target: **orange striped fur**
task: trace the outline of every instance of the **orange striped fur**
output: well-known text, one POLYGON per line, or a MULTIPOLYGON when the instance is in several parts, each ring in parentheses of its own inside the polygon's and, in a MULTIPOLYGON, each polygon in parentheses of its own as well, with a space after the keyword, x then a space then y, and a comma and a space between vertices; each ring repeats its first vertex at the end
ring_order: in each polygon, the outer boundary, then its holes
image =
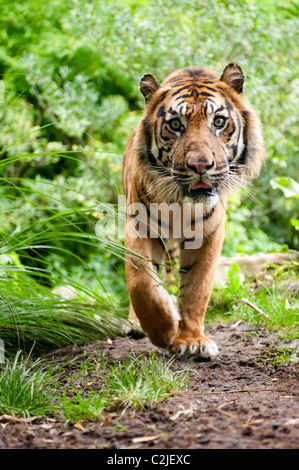
POLYGON ((230 190, 257 176, 264 160, 263 141, 258 117, 243 99, 243 73, 239 65, 229 64, 219 78, 211 71, 198 66, 174 71, 160 86, 152 74, 145 74, 140 81, 140 89, 145 99, 145 110, 141 120, 126 146, 123 164, 123 184, 129 205, 142 202, 149 221, 152 204, 190 204, 191 209, 190 228, 197 223, 195 209, 196 203, 201 203, 203 210, 200 220, 203 234, 202 246, 195 249, 186 249, 186 237, 174 238, 174 223, 184 224, 171 212, 169 219, 169 233, 165 236, 163 216, 158 214, 157 227, 160 238, 151 238, 148 231, 144 238, 135 237, 131 225, 132 218, 128 215, 125 246, 142 257, 142 263, 127 254, 126 272, 127 284, 131 302, 129 320, 138 320, 152 342, 177 354, 198 354, 214 356, 218 353, 217 345, 204 334, 204 317, 212 289, 214 276, 224 237, 224 219, 227 197, 230 190), (181 271, 180 294, 176 304, 161 284, 157 267, 164 262, 167 249, 172 250, 179 246, 181 271))

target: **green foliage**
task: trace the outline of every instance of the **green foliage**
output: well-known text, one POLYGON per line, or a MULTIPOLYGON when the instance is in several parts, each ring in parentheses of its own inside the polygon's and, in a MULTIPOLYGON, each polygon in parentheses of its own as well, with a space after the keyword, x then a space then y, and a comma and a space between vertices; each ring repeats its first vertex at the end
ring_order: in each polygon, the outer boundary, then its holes
MULTIPOLYGON (((12 219, 3 213, 3 227, 6 221, 7 232, 0 230, 0 287, 1 291, 0 314, 1 339, 5 342, 6 349, 11 352, 21 348, 27 350, 35 344, 34 353, 60 347, 80 341, 88 341, 110 335, 121 334, 124 323, 125 312, 120 308, 106 289, 97 273, 99 267, 85 261, 87 248, 92 252, 99 252, 101 248, 101 239, 97 237, 89 227, 94 228, 93 205, 87 208, 77 207, 78 192, 65 190, 65 201, 58 199, 60 193, 51 195, 32 180, 22 179, 23 187, 15 186, 8 177, 6 186, 8 204, 13 201, 12 219), (21 220, 19 226, 13 227, 14 219, 19 224, 18 208, 22 211, 26 205, 26 223, 21 220), (71 202, 70 192, 72 192, 75 204, 71 202)), ((110 251, 122 258, 123 247, 109 243, 110 251)))
POLYGON ((239 271, 239 267, 236 263, 232 264, 227 274, 227 280, 225 286, 214 288, 208 310, 208 321, 220 320, 223 321, 242 320, 252 324, 258 324, 262 323, 271 329, 278 330, 279 334, 284 334, 291 338, 299 338, 298 303, 298 289, 291 295, 288 289, 298 278, 298 267, 299 265, 297 261, 285 262, 282 266, 274 265, 269 267, 270 271, 262 277, 252 282, 252 279, 245 278, 239 271), (248 300, 256 307, 261 310, 258 311, 250 307, 242 300, 244 298, 248 300))
POLYGON ((5 101, 0 108, 2 127, 1 139, 3 148, 39 126, 52 122, 52 126, 33 134, 6 151, 4 156, 31 152, 33 156, 5 167, 5 175, 49 179, 56 187, 70 185, 78 189, 83 187, 98 200, 115 201, 117 192, 122 191, 120 175, 121 156, 127 139, 137 123, 143 103, 138 90, 139 77, 145 72, 152 71, 160 81, 173 69, 194 64, 201 64, 220 72, 229 61, 240 61, 246 76, 245 96, 259 112, 263 123, 268 161, 266 169, 250 191, 260 204, 243 195, 229 205, 229 223, 244 234, 234 244, 226 237, 225 253, 242 252, 245 248, 252 252, 276 243, 287 243, 293 248, 298 241, 289 220, 296 207, 284 201, 270 183, 271 178, 288 177, 298 179, 296 153, 298 149, 295 109, 297 104, 295 67, 297 46, 296 31, 298 27, 297 2, 221 1, 217 2, 165 0, 161 3, 137 1, 131 2, 66 0, 44 3, 11 0, 2 4, 0 17, 1 71, 5 87, 5 101), (65 150, 72 151, 84 164, 64 159, 62 155, 65 150), (254 233, 259 230, 266 234, 260 244, 256 246, 254 233), (244 214, 242 220, 237 219, 239 211, 244 214), (53 151, 61 154, 51 155, 53 151))
POLYGON ((239 267, 237 263, 233 263, 230 269, 227 274, 228 274, 228 286, 229 294, 233 296, 238 292, 244 279, 244 275, 241 274, 240 271, 239 267))
POLYGON ((271 180, 271 184, 274 189, 281 189, 283 192, 286 198, 290 198, 292 197, 299 198, 299 184, 291 178, 289 177, 282 177, 278 178, 274 178, 271 180))

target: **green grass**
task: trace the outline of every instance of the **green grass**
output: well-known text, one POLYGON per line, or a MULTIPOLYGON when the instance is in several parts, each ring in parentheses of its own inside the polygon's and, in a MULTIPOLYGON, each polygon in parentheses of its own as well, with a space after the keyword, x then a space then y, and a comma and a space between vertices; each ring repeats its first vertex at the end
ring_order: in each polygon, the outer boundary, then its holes
POLYGON ((130 354, 125 362, 117 361, 109 363, 103 354, 98 358, 83 359, 79 364, 67 363, 59 368, 50 365, 47 369, 41 360, 32 361, 29 354, 25 359, 20 350, 13 360, 9 360, 4 364, 0 366, 0 414, 8 414, 24 417, 46 415, 52 414, 63 418, 67 424, 88 421, 96 420, 102 417, 104 412, 115 410, 125 412, 129 409, 133 410, 156 406, 159 401, 172 396, 182 391, 187 387, 189 378, 188 368, 178 372, 173 372, 170 367, 172 361, 166 361, 152 353, 147 357, 142 355, 136 356, 130 354), (61 376, 66 367, 71 364, 74 369, 60 384, 61 376), (90 388, 90 372, 98 374, 99 380, 90 388))
MULTIPOLYGON (((49 181, 43 182, 39 178, 1 178, 1 192, 4 197, 4 209, 1 214, 0 247, 0 338, 4 341, 6 351, 13 354, 20 349, 28 351, 34 346, 33 354, 40 354, 46 351, 78 342, 87 341, 121 334, 127 313, 110 293, 105 280, 110 274, 110 267, 106 262, 107 276, 100 272, 101 260, 108 254, 115 259, 123 260, 123 247, 121 243, 107 238, 103 239, 95 235, 95 225, 97 221, 93 216, 97 206, 97 200, 89 201, 90 205, 86 207, 78 206, 76 197, 84 197, 84 192, 75 189, 70 185, 65 185, 62 199, 57 192, 57 186, 49 181), (98 255, 100 262, 90 264, 86 261, 85 250, 98 255), (14 228, 19 212, 25 205, 28 209, 26 217, 14 228), (7 206, 6 201, 13 203, 13 207, 7 206)), ((6 167, 25 156, 15 156, 0 161, 0 166, 6 167)), ((78 163, 79 159, 71 154, 63 157, 78 163)), ((119 277, 123 293, 125 288, 122 272, 119 277)), ((27 154, 25 158, 33 160, 36 156, 27 154)), ((113 284, 117 283, 115 271, 113 284)))
POLYGON ((39 360, 32 362, 29 356, 25 358, 21 356, 20 350, 16 355, 14 361, 8 362, 0 366, 0 414, 8 414, 21 417, 34 416, 53 414, 58 407, 57 402, 58 395, 56 394, 57 378, 51 369, 45 369, 41 367, 41 361, 39 360))
POLYGON ((169 395, 181 390, 185 389, 188 383, 188 368, 178 372, 172 372, 170 366, 173 360, 166 361, 156 356, 155 353, 151 353, 148 358, 140 356, 134 357, 129 357, 125 363, 116 363, 110 366, 111 370, 107 380, 107 388, 113 398, 113 404, 118 408, 144 408, 145 402, 151 406, 169 395))
POLYGON ((64 418, 67 424, 72 423, 76 423, 84 421, 93 421, 100 418, 105 410, 109 404, 107 397, 102 396, 95 392, 91 392, 86 396, 83 397, 81 391, 71 398, 66 397, 65 393, 61 402, 64 418))
POLYGON ((84 380, 88 380, 85 374, 91 366, 87 361, 80 371, 69 378, 74 387, 73 392, 68 391, 68 396, 63 395, 62 406, 64 417, 67 423, 98 419, 104 411, 116 410, 124 412, 129 409, 136 410, 156 406, 159 401, 174 395, 182 391, 187 387, 189 379, 188 368, 178 372, 173 372, 170 367, 172 361, 166 361, 152 352, 148 357, 129 355, 125 362, 117 361, 109 365, 103 355, 99 363, 92 366, 92 370, 96 370, 101 378, 100 385, 91 391, 84 389, 84 380), (75 379, 81 378, 81 385, 83 389, 78 392, 73 380, 75 379))
POLYGON ((87 288, 82 292, 80 285, 73 283, 72 287, 77 294, 76 298, 72 300, 66 299, 52 292, 49 288, 42 286, 33 279, 25 274, 20 270, 15 270, 16 277, 0 277, 0 285, 2 292, 0 303, 0 337, 4 342, 7 353, 13 354, 17 349, 30 350, 34 344, 33 353, 40 354, 49 350, 80 342, 86 342, 106 337, 110 335, 121 335, 123 326, 126 322, 123 313, 101 297, 91 292, 87 295, 87 288))
MULTIPOLYGON (((267 317, 244 304, 239 304, 238 310, 238 315, 250 323, 264 323, 267 327, 277 328, 282 327, 293 330, 294 337, 299 337, 299 331, 298 308, 295 308, 296 299, 292 299, 289 303, 289 305, 286 304, 286 297, 281 294, 278 286, 275 285, 270 288, 264 287, 261 288, 258 293, 251 294, 251 302, 263 311, 267 317)), ((245 290, 245 294, 250 295, 250 292, 245 290)))
POLYGON ((277 365, 291 362, 298 364, 299 360, 299 358, 298 353, 294 352, 294 350, 289 348, 283 348, 279 349, 271 348, 270 349, 267 353, 267 355, 264 360, 266 362, 272 365, 277 366, 277 365))

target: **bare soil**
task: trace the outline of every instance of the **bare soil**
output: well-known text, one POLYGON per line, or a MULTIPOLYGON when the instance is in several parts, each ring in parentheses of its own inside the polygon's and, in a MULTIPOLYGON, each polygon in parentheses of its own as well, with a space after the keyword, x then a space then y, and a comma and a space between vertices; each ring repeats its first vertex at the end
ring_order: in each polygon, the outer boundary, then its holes
MULTIPOLYGON (((243 323, 235 324, 210 325, 206 332, 218 343, 220 354, 215 360, 205 361, 201 358, 178 358, 172 365, 173 370, 179 370, 191 364, 190 382, 187 390, 180 395, 171 397, 152 408, 148 405, 143 411, 108 412, 98 421, 66 426, 64 420, 54 417, 15 422, 9 417, 0 417, 0 448, 91 449, 275 449, 299 449, 299 405, 298 358, 299 340, 282 342, 277 335, 259 327, 250 327, 243 323), (278 364, 273 351, 288 347, 294 351, 291 362, 278 364)), ((134 339, 130 336, 78 347, 66 348, 47 356, 46 360, 54 360, 55 364, 71 361, 78 363, 85 357, 90 357, 104 350, 107 359, 125 360, 130 352, 147 355, 154 348, 160 356, 166 353, 153 347, 147 338, 134 339)), ((96 386, 99 377, 92 369, 85 378, 90 389, 96 386)), ((81 387, 82 383, 74 381, 73 386, 81 387)))

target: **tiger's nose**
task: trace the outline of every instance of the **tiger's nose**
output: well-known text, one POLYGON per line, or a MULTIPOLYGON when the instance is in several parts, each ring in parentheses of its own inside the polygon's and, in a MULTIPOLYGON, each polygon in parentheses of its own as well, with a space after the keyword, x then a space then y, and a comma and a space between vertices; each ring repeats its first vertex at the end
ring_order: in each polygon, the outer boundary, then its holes
POLYGON ((212 163, 205 161, 191 161, 187 163, 187 167, 188 166, 193 170, 200 174, 204 174, 205 173, 212 168, 213 168, 214 164, 214 161, 210 162, 212 163))

